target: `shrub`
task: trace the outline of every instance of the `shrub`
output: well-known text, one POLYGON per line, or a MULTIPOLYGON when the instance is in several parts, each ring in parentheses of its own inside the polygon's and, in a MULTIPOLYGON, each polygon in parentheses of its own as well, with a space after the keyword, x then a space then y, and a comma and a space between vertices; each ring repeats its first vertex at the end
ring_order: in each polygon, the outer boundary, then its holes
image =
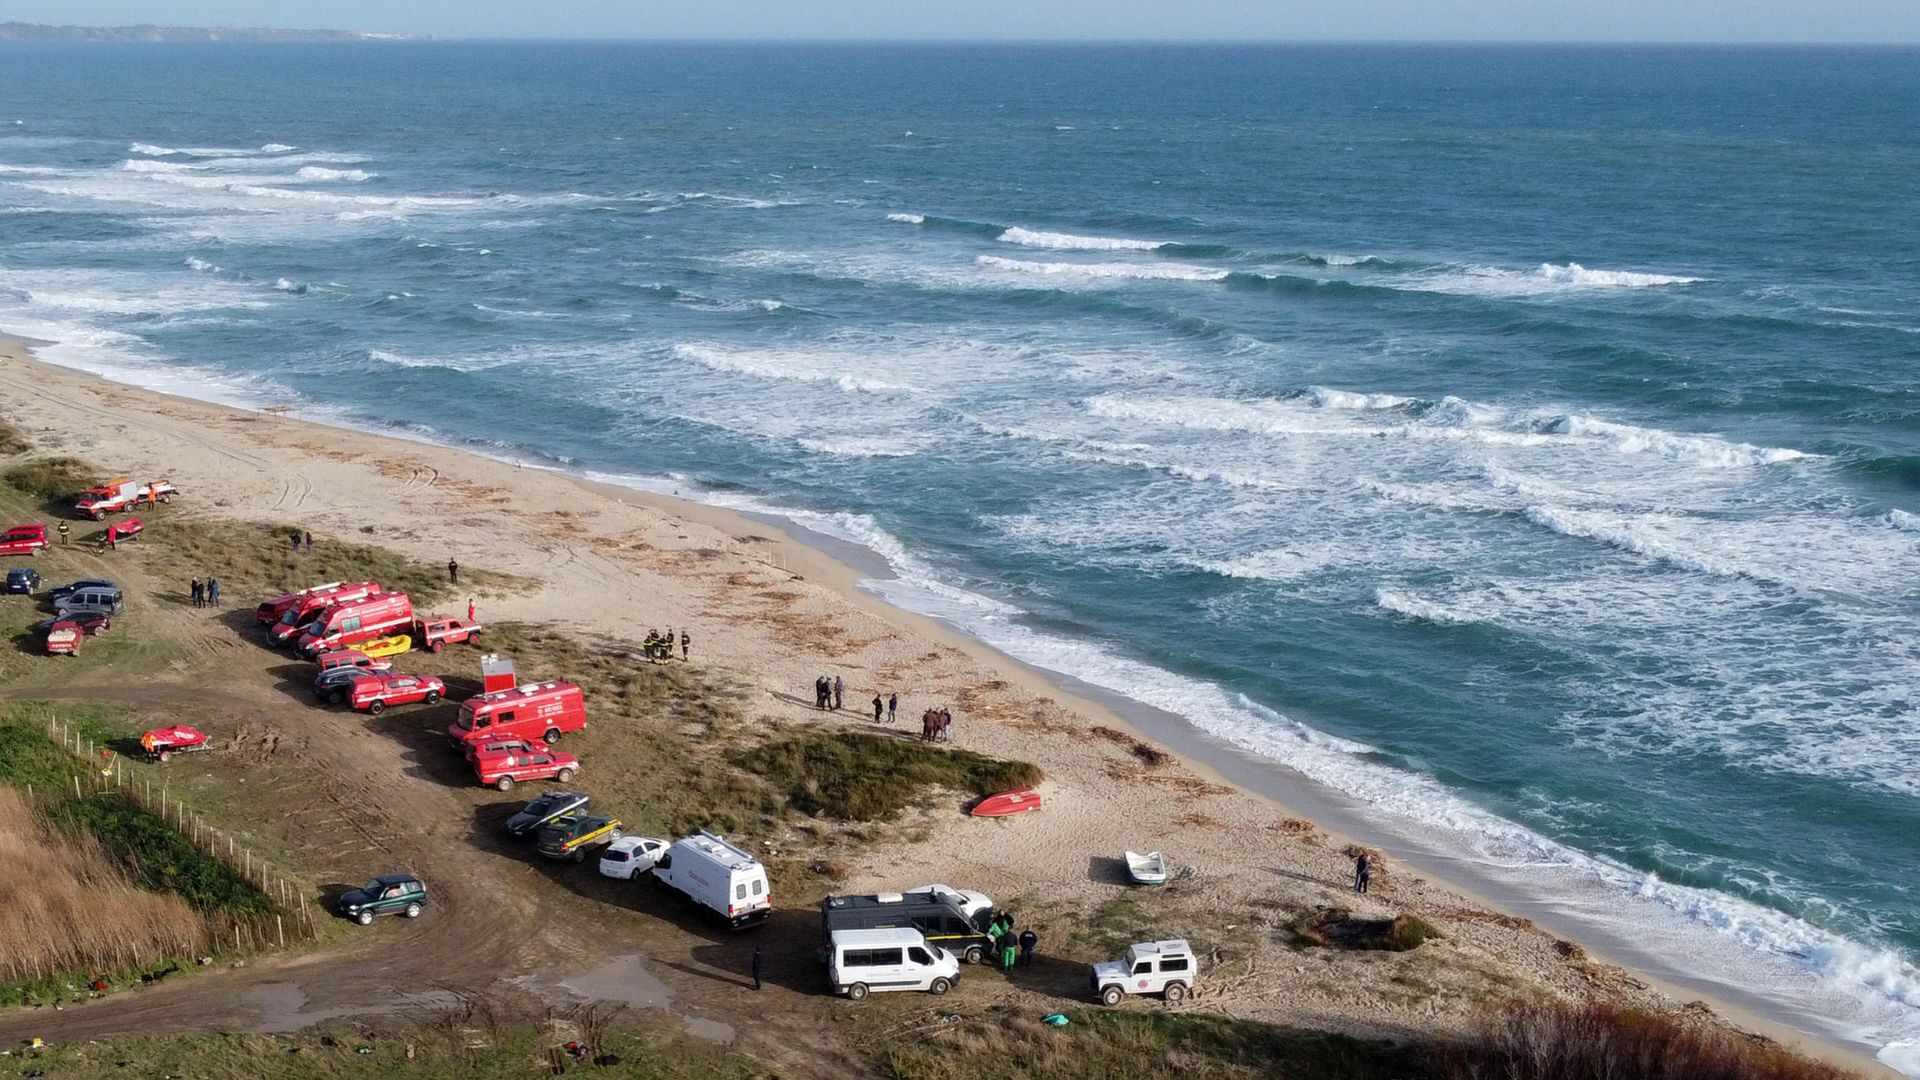
POLYGON ((1038 783, 1044 774, 1031 763, 990 758, 964 750, 950 750, 899 738, 859 733, 841 732, 811 734, 755 748, 737 758, 741 766, 766 778, 784 793, 793 808, 805 813, 855 821, 888 820, 898 815, 921 789, 943 788, 981 795, 1008 788, 1038 783))
POLYGON ((0 418, 0 454, 15 455, 23 453, 31 449, 31 444, 17 426, 0 418))
POLYGON ((1518 1002, 1484 1015, 1478 1033, 1463 1043, 1436 1051, 1432 1065, 1437 1080, 1585 1080, 1599 1076, 1614 1080, 1845 1080, 1852 1075, 1836 1067, 1801 1057, 1772 1042, 1667 1016, 1595 1002, 1576 1003, 1549 1001, 1518 1002))
POLYGON ((82 492, 100 482, 101 475, 86 463, 70 457, 52 457, 27 460, 7 470, 4 475, 6 482, 23 493, 40 500, 68 504, 82 492))
POLYGON ((1323 908, 1298 916, 1288 927, 1297 941, 1307 945, 1362 950, 1409 951, 1425 943, 1443 937, 1437 929, 1417 916, 1403 913, 1391 919, 1358 919, 1346 908, 1323 908))

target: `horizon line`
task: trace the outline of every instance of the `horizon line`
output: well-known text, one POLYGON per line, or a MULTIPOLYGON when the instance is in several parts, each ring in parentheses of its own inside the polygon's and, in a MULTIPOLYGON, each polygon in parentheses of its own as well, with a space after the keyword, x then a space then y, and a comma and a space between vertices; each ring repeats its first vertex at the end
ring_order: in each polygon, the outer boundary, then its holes
POLYGON ((878 46, 962 45, 981 46, 1196 46, 1229 47, 1324 46, 1471 47, 1722 48, 1851 48, 1895 50, 1920 50, 1920 38, 1886 41, 1823 39, 1448 38, 1284 37, 1233 38, 1125 37, 721 37, 521 35, 467 35, 306 27, 202 26, 147 24, 31 24, 9 19, 15 25, 102 30, 149 29, 248 33, 255 32, 364 35, 362 40, 322 41, 76 41, 0 39, 0 44, 159 45, 407 44, 412 43, 740 45, 853 45, 878 46))

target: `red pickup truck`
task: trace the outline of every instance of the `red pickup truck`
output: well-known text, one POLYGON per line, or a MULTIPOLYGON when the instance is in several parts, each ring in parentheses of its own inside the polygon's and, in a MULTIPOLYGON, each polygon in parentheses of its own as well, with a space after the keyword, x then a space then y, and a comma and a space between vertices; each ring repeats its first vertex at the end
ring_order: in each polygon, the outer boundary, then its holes
POLYGON ((370 672, 352 679, 351 703, 353 708, 378 714, 388 706, 421 702, 431 705, 439 702, 445 690, 442 680, 433 676, 419 676, 390 672, 370 672))
POLYGON ((476 642, 482 630, 481 624, 474 620, 436 614, 421 617, 416 620, 413 635, 421 646, 435 652, 440 652, 449 644, 476 642))
POLYGON ((517 782, 552 779, 564 783, 572 779, 579 769, 579 760, 573 755, 548 749, 539 751, 524 750, 484 751, 473 757, 476 775, 482 784, 508 792, 517 782))

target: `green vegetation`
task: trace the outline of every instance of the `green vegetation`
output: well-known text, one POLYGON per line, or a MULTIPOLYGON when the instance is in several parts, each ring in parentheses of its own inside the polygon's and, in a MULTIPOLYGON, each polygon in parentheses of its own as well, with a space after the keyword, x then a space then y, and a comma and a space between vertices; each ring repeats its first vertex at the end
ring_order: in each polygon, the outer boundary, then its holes
POLYGON ((243 914, 271 914, 276 907, 268 898, 165 823, 116 794, 102 793, 62 803, 52 813, 53 819, 85 827, 125 864, 136 884, 150 891, 177 894, 196 910, 243 914))
POLYGON ((332 1028, 289 1035, 206 1034, 155 1035, 57 1045, 13 1060, 49 1080, 88 1080, 109 1075, 193 1077, 197 1080, 339 1080, 374 1076, 418 1080, 512 1080, 574 1072, 606 1080, 737 1080, 770 1075, 744 1057, 685 1037, 614 1028, 597 1034, 598 1049, 588 1056, 610 1061, 603 1066, 575 1062, 559 1050, 568 1039, 543 1033, 528 1021, 496 1022, 492 1016, 463 1018, 456 1012, 437 1023, 399 1029, 332 1028))
POLYGON ((895 1043, 879 1053, 882 1074, 900 1080, 994 1080, 1032 1077, 1038 1080, 1096 1080, 1160 1077, 1175 1073, 1213 1078, 1267 1078, 1311 1080, 1382 1080, 1419 1075, 1420 1054, 1413 1048, 1206 1014, 1160 1011, 1072 1011, 1066 1028, 1051 1027, 1026 1010, 1006 1008, 964 1018, 906 1046, 895 1043))
POLYGON ((823 732, 804 735, 752 749, 737 758, 740 765, 770 780, 786 797, 790 806, 803 813, 851 821, 892 820, 925 789, 949 789, 976 795, 1040 782, 1042 771, 1030 763, 995 759, 963 750, 946 749, 904 738, 847 732, 823 732))
POLYGON ((1410 951, 1430 940, 1439 940, 1442 936, 1435 927, 1414 915, 1402 914, 1390 919, 1357 919, 1345 908, 1324 908, 1298 916, 1288 927, 1299 944, 1361 950, 1410 951))
POLYGON ((81 770, 78 761, 49 738, 41 728, 31 723, 14 720, 0 720, 0 781, 21 789, 31 788, 37 792, 55 794, 70 790, 72 779, 81 770))
POLYGON ((1846 1080, 1855 1074, 1800 1056, 1773 1042, 1698 1021, 1616 1007, 1597 1001, 1574 1003, 1552 1000, 1519 1001, 1485 1014, 1475 1037, 1430 1054, 1435 1080, 1479 1080, 1491 1077, 1525 1077, 1529 1080, 1584 1080, 1598 1076, 1612 1080, 1846 1080))
MULTIPOLYGON (((293 526, 275 526, 198 517, 168 506, 146 514, 153 543, 143 549, 149 573, 182 589, 187 579, 212 575, 220 579, 224 595, 237 602, 284 593, 329 580, 378 580, 386 588, 408 592, 420 610, 455 597, 443 565, 431 566, 385 549, 327 536, 316 536, 313 553, 294 553, 290 539, 303 531, 293 526)), ((459 598, 503 594, 531 584, 515 576, 463 565, 459 598)))
POLYGON ((55 457, 30 459, 10 468, 3 474, 6 482, 20 492, 44 503, 68 509, 78 495, 101 480, 101 474, 85 463, 75 458, 59 456, 55 457))

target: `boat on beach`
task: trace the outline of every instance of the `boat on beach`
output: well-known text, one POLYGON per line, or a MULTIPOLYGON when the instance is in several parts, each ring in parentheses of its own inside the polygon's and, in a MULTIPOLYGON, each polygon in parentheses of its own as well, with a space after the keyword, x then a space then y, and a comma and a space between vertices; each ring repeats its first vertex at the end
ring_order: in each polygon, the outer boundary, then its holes
POLYGON ((1124 853, 1129 877, 1135 885, 1163 885, 1167 877, 1165 856, 1160 852, 1139 853, 1129 850, 1124 853))
POLYGON ((1039 809, 1041 805, 1041 797, 1038 792, 1028 786, 990 794, 978 801, 969 811, 971 816, 982 817, 1001 817, 1017 815, 1039 809))

